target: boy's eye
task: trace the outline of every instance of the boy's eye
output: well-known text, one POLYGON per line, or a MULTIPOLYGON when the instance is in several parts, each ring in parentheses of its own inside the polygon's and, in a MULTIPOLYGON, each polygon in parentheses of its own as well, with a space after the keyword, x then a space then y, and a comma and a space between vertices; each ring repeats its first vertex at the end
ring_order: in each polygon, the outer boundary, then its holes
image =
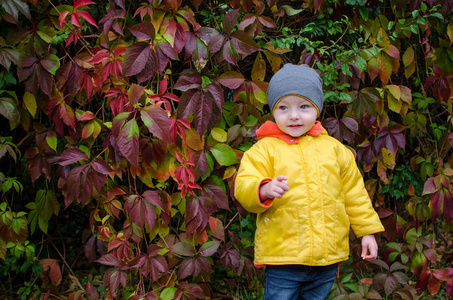
POLYGON ((306 109, 310 107, 307 105, 301 105, 300 109, 301 108, 302 109, 306 109))
POLYGON ((280 106, 279 109, 281 110, 285 110, 288 108, 285 106, 280 106))

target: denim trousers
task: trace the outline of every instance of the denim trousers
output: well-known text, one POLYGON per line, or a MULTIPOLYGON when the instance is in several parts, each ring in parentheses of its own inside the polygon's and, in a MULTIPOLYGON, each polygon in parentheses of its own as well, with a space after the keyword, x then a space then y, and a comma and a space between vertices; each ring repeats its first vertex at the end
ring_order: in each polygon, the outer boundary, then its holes
POLYGON ((316 300, 325 300, 332 287, 336 277, 336 273, 338 264, 332 264, 334 265, 322 266, 288 265, 270 265, 266 266, 265 275, 265 288, 263 300, 293 300, 297 299, 316 300))

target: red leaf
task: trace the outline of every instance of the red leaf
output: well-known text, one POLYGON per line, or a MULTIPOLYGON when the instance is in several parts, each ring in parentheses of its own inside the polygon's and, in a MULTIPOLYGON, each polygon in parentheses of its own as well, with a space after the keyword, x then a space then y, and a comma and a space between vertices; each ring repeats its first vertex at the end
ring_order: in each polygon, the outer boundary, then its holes
POLYGON ((123 72, 125 76, 132 76, 137 74, 143 71, 152 56, 152 50, 151 46, 147 43, 142 42, 138 42, 133 44, 126 49, 124 57, 123 68, 123 72))
POLYGON ((95 300, 100 299, 99 293, 98 293, 96 288, 89 282, 88 282, 86 287, 87 297, 88 295, 88 300, 95 300))
POLYGON ((117 145, 120 152, 134 167, 138 168, 139 141, 139 131, 137 123, 135 119, 131 119, 131 120, 127 122, 121 129, 118 136, 117 145))
POLYGON ((112 269, 110 269, 105 272, 103 280, 105 286, 109 286, 113 291, 116 291, 120 284, 125 288, 127 284, 127 281, 128 273, 124 271, 122 271, 116 268, 112 269))
POLYGON ((140 112, 141 114, 141 118, 145 125, 152 134, 158 138, 167 142, 171 141, 170 140, 169 132, 170 130, 170 118, 165 110, 158 106, 149 106, 140 112))
POLYGON ((66 17, 69 13, 69 11, 63 11, 59 16, 59 21, 60 27, 62 27, 66 17))
POLYGON ((76 13, 80 16, 80 17, 84 19, 89 23, 97 28, 98 28, 97 24, 96 23, 93 19, 89 14, 88 12, 84 11, 80 11, 76 13))
POLYGON ((242 85, 245 81, 245 79, 241 73, 233 71, 228 71, 224 73, 218 78, 218 82, 224 86, 225 86, 231 89, 235 89, 242 85))
POLYGON ((117 267, 121 267, 122 266, 122 262, 114 255, 110 253, 106 255, 105 255, 95 261, 104 265, 117 267))
POLYGON ((238 27, 238 29, 240 29, 241 30, 254 23, 257 18, 254 14, 247 14, 242 18, 238 27))
POLYGON ((431 214, 431 218, 433 221, 440 217, 442 212, 442 205, 444 198, 442 191, 437 191, 437 192, 433 194, 430 200, 431 214))
POLYGON ((40 275, 40 278, 47 282, 49 284, 53 284, 51 285, 58 286, 61 282, 62 276, 60 266, 59 268, 58 262, 54 259, 41 259, 39 262, 43 267, 45 273, 40 275))
POLYGON ((200 90, 192 89, 187 91, 181 96, 180 101, 178 107, 177 115, 178 119, 183 119, 188 117, 195 109, 198 105, 199 99, 200 99, 202 94, 200 90))
POLYGON ((76 121, 75 116, 74 110, 68 105, 63 101, 59 106, 59 110, 60 116, 63 122, 68 126, 72 128, 75 128, 76 121))
POLYGON ((84 152, 77 148, 71 148, 62 152, 59 159, 57 163, 62 166, 64 166, 78 162, 80 160, 88 160, 88 156, 84 152))
POLYGON ((225 38, 224 36, 219 34, 219 35, 214 36, 212 39, 211 38, 208 44, 208 50, 212 53, 216 53, 221 50, 225 42, 225 38))
POLYGON ((75 12, 71 14, 71 22, 74 26, 78 27, 82 27, 81 22, 80 24, 80 20, 78 16, 78 12, 75 12))
POLYGON ((194 256, 196 253, 196 251, 193 246, 186 242, 178 242, 170 247, 170 251, 182 256, 194 256))
POLYGON ((229 41, 226 41, 222 49, 222 54, 224 59, 229 63, 235 66, 239 66, 237 64, 237 54, 236 54, 234 46, 232 44, 231 40, 227 40, 229 41))
POLYGON ((438 185, 437 187, 435 183, 435 179, 436 178, 432 177, 425 182, 424 186, 423 195, 428 194, 432 194, 438 191, 438 185))
POLYGON ((144 87, 136 84, 132 84, 128 91, 128 97, 130 102, 134 105, 136 104, 143 94, 145 89, 144 87))
POLYGON ((95 116, 92 112, 88 111, 85 111, 78 119, 78 121, 87 121, 91 120, 95 118, 95 116))
POLYGON ((449 224, 453 218, 453 197, 450 190, 446 190, 445 195, 443 207, 445 219, 449 224))
POLYGON ((90 163, 91 167, 97 172, 101 174, 106 175, 112 172, 113 171, 106 161, 102 159, 98 158, 97 158, 92 162, 90 163))
POLYGON ((209 84, 206 88, 210 93, 214 101, 212 102, 217 106, 219 114, 218 116, 213 116, 215 117, 215 121, 217 121, 220 116, 223 107, 224 97, 224 91, 220 85, 219 84, 211 83, 213 84, 209 84))
POLYGON ((186 90, 197 88, 201 86, 202 82, 201 76, 197 73, 186 73, 182 75, 181 75, 177 81, 174 86, 174 89, 182 91, 188 91, 186 90))
POLYGON ((228 198, 226 194, 220 186, 213 184, 204 184, 203 187, 202 194, 206 194, 206 195, 214 200, 217 206, 218 207, 224 209, 229 209, 228 200, 228 198))
POLYGON ((259 50, 260 48, 258 44, 247 34, 244 31, 240 30, 236 30, 232 35, 231 43, 235 51, 240 54, 248 55, 259 50))
POLYGON ((162 209, 164 212, 169 213, 169 210, 165 209, 162 204, 162 201, 157 190, 148 190, 143 193, 143 197, 150 203, 162 209))
POLYGON ((144 40, 154 39, 155 35, 155 30, 153 24, 150 22, 142 22, 137 25, 133 26, 130 30, 131 32, 136 38, 144 40))
POLYGON ((75 10, 79 8, 79 7, 91 4, 95 4, 96 3, 89 0, 78 0, 74 2, 73 10, 75 10))
POLYGON ((53 79, 52 75, 44 69, 41 65, 37 65, 35 71, 39 85, 41 89, 46 95, 51 96, 51 94, 53 79))
POLYGON ((208 127, 210 119, 212 115, 213 110, 212 109, 212 100, 208 97, 207 97, 205 93, 202 93, 200 98, 195 109, 194 117, 195 127, 195 128, 199 135, 201 137, 204 133, 208 127))
POLYGON ((431 295, 437 294, 437 293, 440 288, 440 282, 435 276, 431 276, 430 281, 429 279, 428 289, 431 295))
POLYGON ((239 9, 235 9, 228 12, 228 13, 224 15, 223 20, 222 22, 224 31, 226 34, 230 34, 236 25, 237 24, 239 9))
POLYGON ((208 241, 202 245, 199 250, 200 255, 207 257, 214 255, 217 251, 220 245, 220 241, 208 241))

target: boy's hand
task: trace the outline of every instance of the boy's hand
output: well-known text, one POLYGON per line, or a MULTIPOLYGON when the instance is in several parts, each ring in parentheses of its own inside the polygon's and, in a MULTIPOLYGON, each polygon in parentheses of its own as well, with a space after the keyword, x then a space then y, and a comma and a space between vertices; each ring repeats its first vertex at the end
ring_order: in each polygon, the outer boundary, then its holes
POLYGON ((362 237, 362 250, 361 257, 366 260, 370 261, 375 259, 377 258, 378 246, 375 238, 374 235, 366 235, 362 237))
POLYGON ((259 192, 260 200, 263 201, 267 199, 276 198, 282 198, 285 192, 289 190, 288 182, 286 181, 288 177, 281 175, 278 176, 278 177, 269 182, 264 184, 260 187, 259 192))

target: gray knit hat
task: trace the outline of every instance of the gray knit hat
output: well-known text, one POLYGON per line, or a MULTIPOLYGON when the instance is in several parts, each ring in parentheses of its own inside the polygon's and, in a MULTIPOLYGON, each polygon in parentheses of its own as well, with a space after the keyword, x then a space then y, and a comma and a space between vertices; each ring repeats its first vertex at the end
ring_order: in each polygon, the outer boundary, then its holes
POLYGON ((276 104, 284 97, 290 95, 298 95, 303 97, 312 102, 318 110, 318 117, 323 108, 323 102, 324 100, 322 86, 322 80, 316 71, 307 65, 296 65, 288 63, 283 66, 270 80, 267 92, 268 98, 268 104, 273 115, 276 104))

